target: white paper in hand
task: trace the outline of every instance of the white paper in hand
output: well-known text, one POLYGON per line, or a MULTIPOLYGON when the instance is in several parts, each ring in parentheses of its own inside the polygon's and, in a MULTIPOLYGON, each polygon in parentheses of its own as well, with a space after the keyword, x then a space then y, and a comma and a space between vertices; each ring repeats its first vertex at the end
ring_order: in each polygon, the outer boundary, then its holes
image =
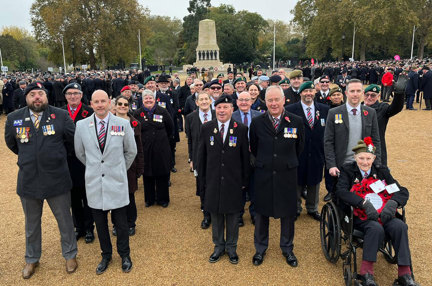
POLYGON ((382 181, 380 180, 377 181, 369 185, 372 190, 376 193, 377 193, 377 194, 386 189, 386 187, 382 181))
POLYGON ((397 185, 398 184, 395 183, 391 184, 387 186, 386 187, 387 192, 390 194, 397 192, 400 190, 397 185))

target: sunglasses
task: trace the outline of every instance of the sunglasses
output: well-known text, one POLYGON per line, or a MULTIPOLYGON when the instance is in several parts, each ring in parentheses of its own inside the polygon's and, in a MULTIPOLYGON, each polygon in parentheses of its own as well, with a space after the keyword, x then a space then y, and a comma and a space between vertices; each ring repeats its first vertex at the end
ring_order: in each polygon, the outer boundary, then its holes
POLYGON ((125 103, 119 102, 116 104, 119 106, 123 106, 128 107, 129 105, 129 103, 125 103))
POLYGON ((319 83, 327 83, 328 85, 329 81, 322 81, 319 83))
POLYGON ((219 90, 223 88, 219 86, 213 86, 209 88, 213 90, 219 90))

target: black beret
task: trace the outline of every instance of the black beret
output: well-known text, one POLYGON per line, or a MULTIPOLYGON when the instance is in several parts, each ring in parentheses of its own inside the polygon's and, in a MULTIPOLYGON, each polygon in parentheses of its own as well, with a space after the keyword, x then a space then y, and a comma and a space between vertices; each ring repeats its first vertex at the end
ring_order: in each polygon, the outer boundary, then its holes
POLYGON ((28 85, 24 91, 24 95, 26 96, 30 91, 35 90, 44 90, 46 94, 47 92, 47 91, 43 85, 44 84, 40 81, 36 81, 28 85))
POLYGON ((217 85, 222 86, 222 85, 218 79, 215 79, 210 82, 209 83, 209 87, 216 84, 217 85))
POLYGON ((165 75, 160 75, 158 78, 157 82, 159 83, 160 82, 169 82, 168 77, 165 75))
POLYGON ((327 75, 323 75, 324 76, 321 76, 319 81, 321 82, 324 78, 325 79, 330 80, 330 77, 327 75))
POLYGON ((66 93, 68 89, 77 89, 81 91, 82 91, 80 84, 73 82, 75 83, 71 83, 66 86, 63 90, 62 93, 64 94, 66 93))
POLYGON ((203 89, 209 88, 210 86, 210 82, 206 82, 203 86, 203 89))
POLYGON ((271 83, 278 83, 283 79, 278 75, 274 75, 269 78, 269 79, 271 83))
POLYGON ((218 104, 223 103, 233 103, 233 100, 231 96, 226 94, 222 94, 214 103, 215 108, 218 104))

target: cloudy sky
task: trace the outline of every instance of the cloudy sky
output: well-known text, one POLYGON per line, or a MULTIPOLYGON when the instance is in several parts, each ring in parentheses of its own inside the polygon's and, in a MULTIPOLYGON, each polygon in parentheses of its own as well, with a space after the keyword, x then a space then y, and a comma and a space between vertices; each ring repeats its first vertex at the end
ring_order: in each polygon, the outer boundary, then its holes
MULTIPOLYGON (((282 1, 278 0, 221 0, 212 0, 211 2, 212 6, 218 6, 221 4, 231 4, 237 11, 242 10, 246 10, 259 13, 264 19, 275 19, 289 22, 292 18, 290 11, 295 6, 296 0, 286 0, 282 1)), ((0 10, 0 28, 7 26, 17 26, 32 31, 29 11, 33 0, 0 0, 8 3, 3 3, 3 4, 0 10)), ((150 9, 152 15, 158 15, 174 17, 181 19, 188 14, 187 9, 189 2, 188 0, 168 0, 164 1, 156 0, 138 0, 140 4, 150 9)))

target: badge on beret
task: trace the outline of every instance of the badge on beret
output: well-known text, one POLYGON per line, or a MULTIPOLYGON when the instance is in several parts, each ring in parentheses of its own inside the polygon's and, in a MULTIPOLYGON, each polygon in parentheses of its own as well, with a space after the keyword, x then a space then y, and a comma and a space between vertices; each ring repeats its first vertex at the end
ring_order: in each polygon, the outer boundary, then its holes
POLYGON ((39 82, 37 82, 36 85, 40 88, 42 88, 42 84, 39 82))
POLYGON ((78 88, 78 85, 76 84, 73 85, 74 88, 78 88))

